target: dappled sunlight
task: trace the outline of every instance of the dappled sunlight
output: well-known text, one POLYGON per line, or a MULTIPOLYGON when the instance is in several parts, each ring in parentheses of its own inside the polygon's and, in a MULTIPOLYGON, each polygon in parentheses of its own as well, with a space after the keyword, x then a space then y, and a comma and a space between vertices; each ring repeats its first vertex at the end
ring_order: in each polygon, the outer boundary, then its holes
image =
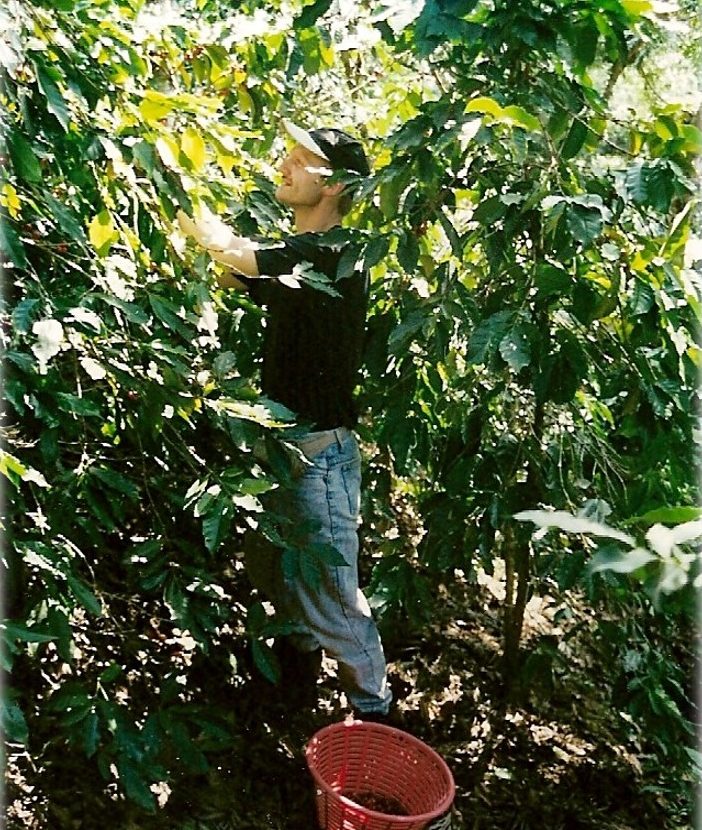
POLYGON ((657 830, 689 826, 697 771, 694 631, 702 570, 699 494, 702 249, 696 196, 702 140, 699 122, 701 35, 693 0, 565 0, 521 3, 466 0, 299 0, 186 3, 174 0, 10 0, 0 12, 0 265, 4 276, 0 323, 4 362, 0 465, 5 546, 0 562, 5 620, 0 623, 8 830, 313 830, 316 805, 303 747, 319 729, 365 712, 415 735, 446 759, 457 783, 453 830, 657 830), (320 486, 317 521, 297 506, 284 517, 274 504, 312 482, 320 486), (372 652, 372 706, 360 706, 353 665, 372 652), (305 609, 285 608, 292 584, 305 592, 305 609), (359 435, 353 460, 333 456, 359 435), (345 587, 360 616, 352 625, 345 587), (338 630, 327 638, 327 609, 338 630))

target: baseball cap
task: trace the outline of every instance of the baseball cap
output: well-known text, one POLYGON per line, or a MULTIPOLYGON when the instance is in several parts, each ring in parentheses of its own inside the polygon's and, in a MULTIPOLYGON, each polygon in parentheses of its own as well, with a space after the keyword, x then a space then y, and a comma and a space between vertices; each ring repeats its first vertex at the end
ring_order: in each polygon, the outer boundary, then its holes
POLYGON ((358 172, 361 176, 368 176, 371 172, 367 157, 360 142, 347 133, 339 129, 331 128, 305 130, 283 118, 283 124, 287 132, 297 143, 328 161, 333 170, 342 170, 358 172))

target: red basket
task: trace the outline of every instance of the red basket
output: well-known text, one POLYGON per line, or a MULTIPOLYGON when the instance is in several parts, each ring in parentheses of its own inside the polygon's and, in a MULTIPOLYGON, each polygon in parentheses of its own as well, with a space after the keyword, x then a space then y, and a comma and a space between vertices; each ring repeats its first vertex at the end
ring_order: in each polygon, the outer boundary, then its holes
POLYGON ((448 766, 436 752, 414 736, 386 725, 355 721, 333 724, 318 731, 306 745, 306 760, 316 786, 316 802, 319 824, 322 830, 417 830, 447 828, 450 823, 449 811, 455 795, 455 784, 448 766), (399 802, 409 815, 394 815, 374 811, 352 801, 344 794, 369 793, 399 802))

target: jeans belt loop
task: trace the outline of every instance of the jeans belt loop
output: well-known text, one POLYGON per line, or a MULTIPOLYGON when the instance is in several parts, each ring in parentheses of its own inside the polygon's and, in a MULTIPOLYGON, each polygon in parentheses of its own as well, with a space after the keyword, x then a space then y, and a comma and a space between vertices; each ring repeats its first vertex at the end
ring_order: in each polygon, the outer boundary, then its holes
POLYGON ((309 458, 323 451, 336 441, 337 445, 341 449, 349 431, 346 427, 341 427, 334 429, 312 433, 307 438, 298 439, 293 441, 305 455, 309 458))
POLYGON ((326 435, 322 434, 299 441, 298 445, 303 453, 308 457, 312 457, 326 449, 334 440, 334 436, 328 434, 326 435))

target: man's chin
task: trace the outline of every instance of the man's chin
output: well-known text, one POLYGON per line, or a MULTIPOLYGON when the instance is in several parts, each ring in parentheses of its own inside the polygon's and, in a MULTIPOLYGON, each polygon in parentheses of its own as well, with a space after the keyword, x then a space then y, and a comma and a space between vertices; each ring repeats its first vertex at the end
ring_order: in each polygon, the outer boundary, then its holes
POLYGON ((288 205, 290 204, 289 195, 286 191, 287 191, 287 185, 281 185, 276 189, 275 196, 276 200, 283 204, 288 205))

